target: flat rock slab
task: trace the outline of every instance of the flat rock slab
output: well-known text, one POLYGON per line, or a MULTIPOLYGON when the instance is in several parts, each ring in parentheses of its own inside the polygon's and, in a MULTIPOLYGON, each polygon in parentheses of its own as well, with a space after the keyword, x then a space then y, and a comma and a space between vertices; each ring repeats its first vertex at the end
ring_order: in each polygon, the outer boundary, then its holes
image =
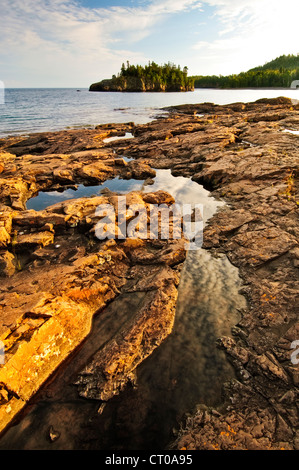
MULTIPOLYGON (((5 429, 60 361, 70 355, 90 330, 93 315, 122 293, 142 294, 137 316, 126 318, 118 332, 91 357, 86 357, 75 379, 76 393, 88 399, 107 399, 123 390, 128 380, 134 381, 134 368, 171 332, 180 267, 185 259, 185 247, 179 243, 139 241, 99 243, 94 236, 94 209, 99 200, 69 201, 40 212, 26 211, 26 201, 39 191, 63 189, 79 184, 92 184, 116 177, 144 179, 155 177, 155 168, 171 169, 173 175, 189 177, 209 189, 214 197, 223 198, 228 204, 209 221, 204 233, 204 248, 216 254, 224 253, 240 271, 248 306, 230 335, 218 339, 218 347, 224 350, 236 373, 236 379, 224 384, 222 407, 208 410, 203 402, 182 427, 172 449, 214 449, 299 449, 298 412, 298 364, 292 360, 292 344, 298 340, 298 271, 299 263, 298 240, 299 234, 298 211, 298 136, 284 130, 298 130, 299 106, 283 98, 219 106, 209 103, 172 107, 167 117, 139 126, 132 123, 103 125, 96 128, 9 138, 0 140, 0 201, 1 337, 7 346, 7 362, 1 369, 1 429, 5 429), (126 132, 132 133, 134 138, 105 143, 104 138, 119 135, 125 136, 126 132), (124 157, 135 158, 128 163, 124 157)), ((164 200, 162 195, 149 195, 146 201, 138 194, 145 205, 164 200)))
MULTIPOLYGON (((2 272, 0 303, 1 309, 0 333, 5 349, 5 363, 0 370, 0 378, 2 398, 0 409, 2 430, 26 404, 64 360, 68 358, 90 333, 93 317, 124 290, 151 292, 143 308, 125 324, 122 331, 119 325, 115 325, 109 342, 98 354, 96 369, 102 371, 92 374, 92 380, 80 381, 79 393, 87 396, 108 399, 120 392, 129 380, 138 364, 154 350, 171 332, 174 318, 180 267, 184 260, 186 252, 184 240, 163 241, 134 239, 100 241, 95 235, 93 228, 99 220, 95 212, 99 204, 114 204, 116 210, 117 199, 113 192, 106 196, 73 200, 57 204, 44 211, 5 211, 10 221, 6 223, 14 243, 7 242, 2 257, 5 268, 2 272), (143 259, 147 259, 147 270, 138 268, 143 259)), ((130 193, 127 201, 138 201, 150 214, 150 204, 138 193, 130 193)), ((160 191, 154 199, 166 204, 174 199, 168 194, 160 191)))

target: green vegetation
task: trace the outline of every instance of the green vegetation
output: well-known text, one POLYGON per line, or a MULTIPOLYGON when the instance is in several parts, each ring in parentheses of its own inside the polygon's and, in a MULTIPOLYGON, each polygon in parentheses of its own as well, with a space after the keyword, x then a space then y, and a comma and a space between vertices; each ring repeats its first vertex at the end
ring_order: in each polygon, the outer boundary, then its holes
POLYGON ((194 89, 194 80, 187 76, 188 72, 188 68, 185 66, 182 71, 181 67, 169 62, 161 66, 160 66, 154 62, 149 62, 149 64, 144 67, 140 65, 130 65, 128 61, 126 66, 122 64, 120 75, 122 77, 135 77, 144 80, 145 82, 149 81, 158 89, 160 88, 166 91, 175 91, 179 89, 194 89))
POLYGON ((288 70, 294 70, 299 68, 299 54, 297 55, 283 55, 269 62, 262 66, 256 67, 250 70, 251 71, 273 70, 287 69, 288 70))
POLYGON ((113 75, 112 79, 102 81, 91 85, 90 91, 152 91, 161 92, 184 91, 194 91, 194 80, 188 76, 188 68, 184 66, 183 70, 178 66, 169 62, 166 64, 160 66, 154 62, 149 62, 147 66, 135 65, 131 65, 128 61, 126 65, 123 62, 120 73, 117 76, 113 75))
POLYGON ((247 88, 290 87, 293 80, 299 80, 299 55, 283 55, 264 65, 239 74, 224 76, 193 76, 195 88, 247 88))

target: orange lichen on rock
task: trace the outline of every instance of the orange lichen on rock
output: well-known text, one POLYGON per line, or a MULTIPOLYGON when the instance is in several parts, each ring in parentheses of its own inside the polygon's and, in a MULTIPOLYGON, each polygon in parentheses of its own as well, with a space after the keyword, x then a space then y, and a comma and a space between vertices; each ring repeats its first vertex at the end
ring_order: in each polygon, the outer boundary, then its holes
MULTIPOLYGON (((90 333, 93 317, 117 296, 128 281, 132 282, 133 267, 142 258, 148 259, 150 277, 140 276, 137 267, 135 284, 146 291, 150 291, 146 306, 119 331, 119 324, 115 333, 101 352, 101 362, 104 381, 97 393, 107 398, 113 396, 134 374, 134 369, 172 330, 177 292, 177 273, 172 274, 166 266, 172 257, 177 265, 176 257, 180 247, 180 241, 173 243, 167 252, 165 244, 153 249, 151 240, 130 239, 124 240, 98 240, 85 221, 96 224, 95 211, 99 203, 112 203, 117 200, 113 192, 106 196, 65 201, 44 211, 11 211, 7 209, 0 214, 0 226, 3 244, 9 243, 11 235, 13 254, 6 250, 0 253, 0 266, 2 270, 4 295, 1 300, 1 339, 5 349, 5 363, 0 366, 0 382, 2 389, 0 397, 0 433, 34 395, 63 361, 69 357, 90 333), (16 269, 19 256, 22 260, 21 269, 16 269), (157 275, 157 286, 152 281, 153 275, 157 275), (114 335, 118 337, 116 348, 114 335)), ((130 200, 145 203, 140 193, 130 193, 130 200)), ((170 198, 168 192, 158 198, 170 198)))

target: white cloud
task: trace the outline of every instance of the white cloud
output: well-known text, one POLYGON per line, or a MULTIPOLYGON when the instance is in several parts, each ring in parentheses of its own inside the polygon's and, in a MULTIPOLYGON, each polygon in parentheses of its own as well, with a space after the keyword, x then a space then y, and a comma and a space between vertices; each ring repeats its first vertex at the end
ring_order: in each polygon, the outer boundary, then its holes
POLYGON ((201 34, 202 23, 194 33, 200 40, 186 48, 184 57, 177 57, 176 44, 170 41, 169 57, 165 57, 165 61, 174 57, 178 64, 181 60, 188 65, 190 74, 205 73, 235 73, 263 63, 285 53, 297 53, 297 39, 299 4, 298 0, 267 0, 148 0, 144 2, 135 2, 133 7, 85 8, 80 5, 79 0, 9 0, 0 0, 1 12, 0 22, 1 40, 0 58, 1 70, 1 79, 9 86, 87 86, 93 81, 108 77, 118 72, 123 61, 128 59, 132 63, 145 63, 153 58, 138 50, 138 42, 149 37, 158 27, 161 35, 163 30, 163 22, 172 15, 177 15, 192 11, 198 15, 198 22, 211 23, 211 28, 218 27, 214 39, 208 41, 201 34), (203 11, 206 6, 213 7, 214 16, 210 19, 203 11))
POLYGON ((58 83, 62 86, 88 86, 91 81, 109 76, 118 71, 123 60, 144 63, 149 59, 141 53, 134 52, 133 45, 150 34, 153 27, 169 15, 179 13, 191 8, 200 8, 201 3, 196 0, 154 0, 141 7, 84 8, 74 0, 5 0, 0 0, 1 10, 0 24, 1 36, 0 60, 4 57, 7 65, 0 78, 8 82, 8 86, 17 86, 20 82, 28 86, 53 86, 58 83), (16 76, 17 69, 22 70, 22 77, 16 76), (9 71, 10 66, 14 71, 9 71))
POLYGON ((154 0, 150 5, 148 9, 148 13, 163 14, 174 13, 181 12, 186 10, 195 9, 201 9, 203 3, 195 0, 166 0, 162 1, 158 0, 154 0))
POLYGON ((198 52, 198 59, 205 60, 206 69, 204 73, 223 74, 237 73, 258 65, 262 65, 266 62, 280 55, 291 53, 295 54, 299 52, 297 33, 298 29, 299 5, 298 0, 261 0, 206 0, 205 4, 215 7, 214 21, 218 20, 223 27, 213 41, 208 42, 202 40, 193 45, 193 49, 198 52))
POLYGON ((1 6, 0 28, 1 40, 0 60, 5 60, 7 65, 0 78, 6 81, 8 86, 68 86, 88 86, 91 81, 107 77, 118 71, 123 60, 142 63, 149 59, 141 53, 134 52, 132 45, 150 34, 152 28, 169 15, 179 13, 191 8, 200 8, 201 3, 196 0, 154 0, 141 7, 84 8, 74 0, 4 0, 0 0, 1 6))

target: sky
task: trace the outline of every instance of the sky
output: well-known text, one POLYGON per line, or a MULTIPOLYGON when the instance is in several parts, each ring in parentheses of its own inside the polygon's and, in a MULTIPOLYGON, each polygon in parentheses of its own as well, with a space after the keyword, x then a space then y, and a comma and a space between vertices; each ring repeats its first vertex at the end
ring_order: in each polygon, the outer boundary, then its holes
POLYGON ((298 31, 299 4, 297 0, 188 0, 0 0, 0 79, 6 87, 84 87, 118 73, 123 62, 144 65, 150 60, 162 64, 171 62, 182 67, 187 66, 189 75, 224 75, 241 72, 265 63, 283 54, 299 54, 298 31))

